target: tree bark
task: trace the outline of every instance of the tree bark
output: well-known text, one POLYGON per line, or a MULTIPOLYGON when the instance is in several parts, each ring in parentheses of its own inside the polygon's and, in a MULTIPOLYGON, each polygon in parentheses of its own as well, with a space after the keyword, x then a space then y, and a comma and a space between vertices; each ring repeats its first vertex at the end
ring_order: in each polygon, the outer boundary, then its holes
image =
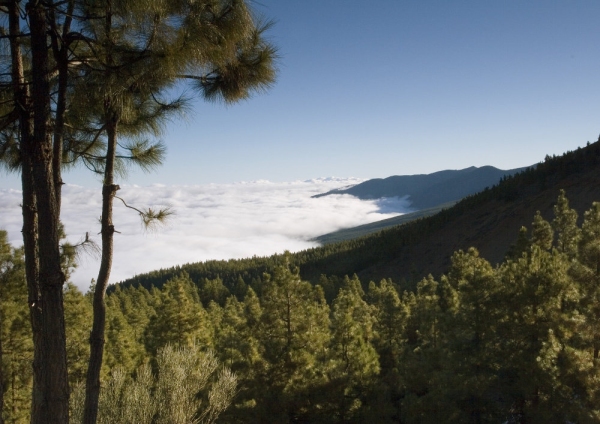
POLYGON ((32 330, 34 349, 32 407, 37 403, 39 399, 43 399, 41 372, 42 366, 40 362, 43 357, 41 338, 42 321, 39 282, 38 230, 38 220, 32 166, 32 160, 30 153, 33 149, 33 123, 30 108, 30 95, 28 86, 25 81, 21 45, 20 15, 17 0, 13 0, 9 5, 9 26, 11 57, 11 68, 14 102, 14 106, 18 113, 21 157, 22 203, 23 225, 22 232, 23 236, 25 260, 25 271, 28 293, 28 305, 30 312, 30 319, 32 330))
MULTIPOLYGON (((100 267, 95 289, 93 303, 93 324, 90 336, 90 356, 86 381, 86 394, 83 419, 83 424, 97 424, 100 389, 100 374, 103 358, 106 314, 105 295, 111 272, 113 255, 113 241, 115 229, 112 221, 113 211, 113 202, 115 193, 119 190, 119 186, 114 184, 114 171, 116 156, 119 116, 114 107, 111 96, 107 92, 104 102, 105 121, 107 136, 107 147, 102 196, 101 236, 102 240, 102 254, 100 267)), ((106 5, 105 26, 105 36, 112 45, 112 4, 109 0, 106 5)), ((106 60, 108 65, 112 65, 112 57, 109 51, 106 60)), ((110 69, 105 72, 110 73, 110 69)))
POLYGON ((31 37, 32 71, 32 88, 31 109, 33 113, 33 136, 31 142, 24 146, 23 155, 31 160, 33 187, 36 200, 39 266, 39 295, 38 304, 32 306, 41 308, 40 339, 33 338, 37 345, 34 350, 34 374, 39 375, 39 390, 35 390, 33 394, 31 422, 35 424, 42 423, 69 423, 69 394, 66 353, 66 343, 63 302, 63 287, 65 277, 61 269, 59 241, 59 208, 56 193, 53 170, 53 150, 50 125, 51 111, 49 60, 47 44, 48 16, 48 9, 41 4, 32 0, 27 5, 31 37))
POLYGON ((60 212, 61 204, 61 193, 63 184, 61 171, 62 165, 65 123, 65 116, 67 108, 67 97, 69 57, 69 47, 68 36, 71 28, 72 16, 74 8, 74 0, 69 0, 66 14, 61 30, 57 25, 54 8, 50 8, 50 18, 51 30, 50 32, 52 48, 58 72, 58 84, 57 88, 54 127, 53 158, 52 164, 53 170, 53 179, 55 190, 56 201, 60 212))
POLYGON ((103 199, 101 223, 102 249, 101 263, 93 299, 93 325, 90 337, 90 357, 86 381, 86 394, 83 424, 95 424, 97 420, 99 396, 100 392, 100 374, 103 357, 106 313, 105 296, 112 266, 113 250, 114 226, 112 221, 114 197, 120 186, 114 184, 114 166, 116 155, 118 119, 114 113, 107 121, 107 136, 108 140, 106 162, 102 195, 103 199))

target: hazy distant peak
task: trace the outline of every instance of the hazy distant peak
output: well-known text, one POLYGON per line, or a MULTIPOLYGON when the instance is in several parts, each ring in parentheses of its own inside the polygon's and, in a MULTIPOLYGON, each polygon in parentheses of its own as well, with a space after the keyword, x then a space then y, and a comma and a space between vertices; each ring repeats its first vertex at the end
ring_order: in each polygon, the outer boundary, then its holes
POLYGON ((459 170, 443 170, 428 174, 404 175, 381 178, 371 179, 347 188, 341 188, 312 196, 316 198, 333 194, 349 194, 363 200, 383 198, 408 196, 413 210, 418 210, 457 200, 485 189, 498 183, 502 177, 514 174, 526 168, 520 168, 508 170, 502 170, 489 165, 480 167, 473 166, 459 170))

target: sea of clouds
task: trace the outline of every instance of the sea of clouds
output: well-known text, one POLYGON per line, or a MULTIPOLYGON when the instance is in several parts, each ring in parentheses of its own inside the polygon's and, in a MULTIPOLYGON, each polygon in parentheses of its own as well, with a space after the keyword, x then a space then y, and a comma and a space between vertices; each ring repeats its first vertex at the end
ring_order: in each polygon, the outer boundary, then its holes
MULTIPOLYGON (((221 184, 169 186, 164 185, 140 186, 122 186, 117 194, 129 204, 141 209, 169 206, 176 212, 165 226, 151 232, 145 231, 136 212, 127 208, 117 199, 114 204, 114 222, 115 226, 114 257, 110 281, 114 283, 144 272, 176 265, 213 259, 228 259, 270 255, 288 250, 292 252, 318 246, 311 238, 343 228, 352 227, 396 216, 408 211, 409 203, 406 199, 384 199, 365 201, 346 195, 333 195, 316 198, 310 196, 334 189, 356 184, 363 180, 351 178, 323 178, 310 180, 280 183, 261 181, 221 184)), ((77 244, 87 233, 99 244, 99 219, 101 212, 101 190, 66 184, 63 189, 62 219, 70 242, 77 244)), ((20 190, 2 189, 0 193, 0 228, 8 231, 9 241, 15 246, 22 246, 21 231, 22 223, 20 190)), ((81 290, 86 291, 92 278, 96 278, 100 259, 88 255, 82 257, 71 279, 81 290)))

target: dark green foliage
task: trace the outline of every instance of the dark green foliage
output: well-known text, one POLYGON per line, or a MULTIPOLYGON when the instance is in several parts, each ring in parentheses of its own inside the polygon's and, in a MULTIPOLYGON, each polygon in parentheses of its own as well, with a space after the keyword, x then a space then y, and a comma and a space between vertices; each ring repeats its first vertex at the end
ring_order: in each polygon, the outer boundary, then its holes
POLYGON ((442 278, 442 284, 448 284, 445 296, 453 298, 447 304, 443 321, 444 343, 444 351, 448 353, 444 358, 444 368, 449 371, 443 373, 444 384, 455 389, 446 395, 446 400, 455 405, 455 421, 472 422, 488 422, 498 417, 498 406, 495 401, 497 380, 498 362, 493 346, 497 343, 497 335, 496 326, 499 319, 497 307, 499 288, 494 270, 488 262, 480 257, 476 249, 469 249, 468 252, 457 252, 452 259, 452 265, 446 278, 442 278))
MULTIPOLYGON (((212 279, 214 280, 205 279, 201 285, 199 291, 200 300, 205 307, 209 305, 211 301, 215 302, 221 306, 224 306, 227 299, 232 293, 223 285, 223 281, 219 278, 212 279)), ((244 292, 244 288, 239 288, 239 280, 233 288, 235 292, 236 286, 240 293, 244 292)))
POLYGON ((33 356, 33 350, 31 327, 29 321, 29 311, 22 306, 27 305, 27 290, 25 284, 23 253, 22 249, 14 249, 7 243, 7 233, 0 229, 0 391, 0 405, 2 417, 6 422, 25 422, 28 416, 31 399, 32 378, 31 363, 33 356))
POLYGON ((145 356, 145 351, 144 346, 136 332, 141 332, 140 329, 131 324, 122 308, 119 304, 119 299, 115 296, 107 300, 107 314, 105 335, 106 343, 104 355, 102 372, 105 377, 109 375, 111 369, 117 366, 121 367, 128 372, 133 372, 142 361, 145 356))
POLYGON ((262 409, 259 413, 265 418, 277 411, 272 422, 284 422, 296 420, 310 412, 311 404, 305 396, 310 392, 312 386, 319 386, 324 378, 324 370, 318 365, 324 357, 329 339, 329 308, 320 289, 301 279, 297 270, 290 270, 287 265, 276 267, 271 275, 265 275, 265 285, 261 298, 262 313, 258 327, 258 338, 261 344, 262 368, 258 373, 257 381, 262 389, 257 400, 262 409))
MULTIPOLYGON (((185 272, 150 292, 142 287, 116 287, 108 297, 109 320, 104 375, 105 382, 117 366, 127 368, 126 376, 143 363, 158 364, 156 354, 163 343, 192 347, 204 352, 210 347, 221 362, 237 374, 238 390, 231 407, 221 415, 220 422, 319 423, 429 423, 434 422, 489 423, 509 422, 522 423, 600 423, 600 236, 600 202, 583 214, 583 224, 556 225, 559 234, 553 238, 547 221, 536 214, 530 238, 523 229, 515 253, 495 268, 473 248, 453 254, 448 272, 437 279, 430 275, 419 282, 415 290, 401 294, 390 279, 369 283, 366 294, 358 276, 341 278, 321 276, 320 280, 327 290, 302 279, 289 254, 259 281, 260 296, 249 285, 242 300, 230 294, 221 305, 208 298, 222 291, 218 277, 206 286, 206 299, 185 272), (574 244, 564 234, 576 234, 574 244), (333 297, 328 305, 325 290, 333 297)), ((69 289, 65 294, 74 313, 84 315, 89 309, 89 298, 69 289)), ((553 223, 574 215, 562 193, 553 223)), ((84 325, 67 332, 76 353, 84 325)), ((2 311, 9 311, 10 298, 2 298, 2 311)), ((71 361, 72 373, 77 373, 77 360, 71 361)), ((18 254, 10 260, 18 265, 18 254)))
POLYGON ((561 190, 556 204, 554 207, 554 213, 555 217, 551 225, 558 235, 557 238, 557 249, 571 257, 575 256, 577 252, 577 247, 580 236, 580 230, 577 226, 577 222, 578 216, 577 212, 569 207, 569 203, 566 197, 564 190, 561 190))
POLYGON ((197 289, 185 273, 169 281, 163 288, 160 298, 160 302, 155 308, 156 315, 151 317, 145 332, 145 341, 148 352, 155 354, 157 349, 168 344, 176 346, 191 346, 198 343, 202 346, 208 346, 212 345, 211 330, 207 313, 200 302, 197 289))
POLYGON ((67 358, 69 370, 69 382, 71 385, 83 380, 85 377, 89 355, 89 336, 91 328, 92 314, 92 305, 89 298, 84 296, 73 283, 67 283, 64 291, 65 321, 67 340, 67 358))
POLYGON ((552 227, 550 223, 543 219, 539 211, 537 211, 532 224, 532 228, 531 243, 538 246, 544 250, 550 250, 553 244, 554 236, 552 227))
POLYGON ((346 278, 343 287, 333 302, 332 311, 332 336, 331 345, 332 369, 330 373, 333 387, 337 389, 330 392, 328 396, 335 407, 332 412, 338 422, 362 422, 365 412, 365 404, 380 372, 379 357, 373 344, 374 334, 373 328, 375 319, 372 315, 372 309, 364 300, 364 292, 356 275, 353 279, 346 278))

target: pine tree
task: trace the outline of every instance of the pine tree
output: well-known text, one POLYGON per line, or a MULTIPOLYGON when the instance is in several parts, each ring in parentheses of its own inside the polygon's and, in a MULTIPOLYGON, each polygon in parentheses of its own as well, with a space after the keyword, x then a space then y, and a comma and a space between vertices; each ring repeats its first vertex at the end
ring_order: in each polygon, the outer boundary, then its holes
MULTIPOLYGON (((101 375, 105 378, 109 376, 110 370, 120 366, 126 372, 132 372, 147 358, 147 354, 139 336, 136 335, 136 329, 130 325, 119 304, 118 296, 110 295, 106 302, 107 308, 106 329, 105 334, 106 340, 105 353, 103 356, 103 366, 101 375)), ((137 333, 143 333, 144 329, 137 329, 137 333)))
POLYGON ((448 413, 447 404, 440 398, 443 393, 441 389, 443 380, 440 372, 443 368, 443 359, 444 355, 442 334, 444 314, 440 306, 439 283, 430 275, 418 283, 416 293, 407 293, 403 298, 403 303, 410 309, 410 314, 407 320, 405 336, 406 341, 400 361, 403 367, 400 371, 403 390, 400 408, 401 419, 410 419, 407 417, 419 417, 424 422, 433 422, 437 420, 444 420, 448 413))
POLYGON ((390 280, 382 279, 378 286, 372 281, 369 286, 368 298, 373 307, 373 312, 375 320, 373 325, 375 338, 374 343, 380 356, 382 369, 387 373, 391 372, 398 364, 398 359, 404 343, 404 334, 409 311, 406 305, 402 303, 397 291, 390 280))
POLYGON ((10 81, 1 88, 10 94, 11 112, 2 116, 3 139, 18 140, 18 164, 20 168, 23 192, 23 234, 29 307, 31 318, 34 346, 32 423, 43 422, 49 418, 68 423, 68 387, 62 286, 66 279, 61 267, 60 239, 61 173, 62 144, 61 131, 63 127, 65 86, 64 82, 68 69, 63 59, 70 46, 72 1, 53 5, 32 2, 22 11, 19 1, 10 1, 2 11, 8 15, 9 27, 6 31, 11 60, 6 62, 5 75, 10 75, 10 81), (52 75, 58 75, 55 81, 52 75), (54 116, 52 109, 55 104, 54 116))
POLYGON ((335 412, 339 422, 347 422, 360 416, 363 404, 372 387, 380 368, 378 355, 372 344, 373 336, 373 319, 369 305, 363 300, 364 292, 357 277, 355 275, 352 280, 346 277, 344 286, 340 291, 333 303, 332 314, 332 326, 331 355, 335 365, 330 373, 340 386, 340 392, 335 394, 337 403, 335 412))
POLYGON ((233 293, 232 294, 236 296, 240 301, 243 300, 243 299, 247 292, 248 288, 248 286, 242 277, 243 276, 238 276, 237 280, 233 289, 233 293))
POLYGON ((405 347, 406 327, 408 318, 410 313, 409 308, 401 299, 391 280, 383 279, 378 285, 370 281, 367 298, 373 309, 373 315, 375 319, 373 326, 374 332, 374 339, 373 343, 378 353, 381 370, 377 387, 380 396, 385 399, 380 409, 391 408, 387 415, 398 417, 400 408, 400 399, 403 394, 402 388, 403 384, 401 374, 402 362, 402 355, 405 347))
POLYGON ((322 290, 301 279, 297 269, 292 270, 287 266, 277 266, 271 275, 266 275, 261 302, 262 310, 258 335, 261 345, 265 368, 260 370, 257 382, 259 390, 257 402, 262 409, 256 412, 264 418, 268 417, 274 422, 285 422, 298 419, 307 413, 311 405, 308 401, 308 395, 312 386, 318 385, 324 378, 318 366, 319 359, 324 357, 329 339, 329 308, 325 301, 322 290))
POLYGON ((580 230, 577 225, 578 213, 569 207, 569 203, 564 190, 561 190, 554 208, 554 219, 552 222, 552 227, 558 233, 557 242, 557 248, 562 252, 566 254, 570 257, 574 257, 577 252, 577 246, 580 236, 580 230))
POLYGON ((211 346, 212 342, 210 335, 212 331, 206 310, 201 305, 196 288, 188 275, 184 273, 166 283, 161 292, 161 302, 156 308, 156 315, 151 318, 146 331, 147 350, 152 354, 156 353, 159 348, 168 344, 180 347, 192 346, 197 344, 201 346, 211 346))
POLYGON ((484 423, 502 419, 502 414, 497 409, 495 388, 499 357, 495 348, 496 340, 496 324, 499 318, 497 308, 498 285, 496 273, 489 262, 480 257, 476 249, 472 248, 465 252, 459 251, 452 256, 452 264, 447 276, 443 278, 457 294, 457 302, 447 310, 444 322, 444 341, 447 354, 444 361, 445 371, 443 375, 448 391, 443 396, 455 405, 458 416, 451 418, 459 422, 484 423))
POLYGON ((66 283, 64 293, 65 317, 67 344, 67 358, 69 373, 69 378, 70 386, 84 380, 87 368, 87 363, 89 359, 89 335, 91 327, 92 306, 88 299, 83 295, 75 285, 71 283, 66 283))
POLYGON ((221 306, 224 306, 226 301, 231 294, 227 288, 223 285, 223 281, 220 277, 213 280, 205 279, 199 291, 200 298, 204 306, 207 307, 212 300, 221 306))
POLYGON ((497 330, 498 354, 502 361, 499 371, 499 384, 505 396, 504 409, 533 422, 558 422, 574 418, 572 414, 577 405, 573 403, 573 388, 566 384, 561 376, 565 371, 564 353, 568 353, 573 327, 575 310, 569 305, 576 304, 578 297, 577 289, 568 275, 569 261, 567 255, 555 250, 548 252, 534 245, 528 254, 516 261, 508 261, 499 268, 499 281, 502 291, 497 302, 497 310, 502 313, 498 320, 497 330))
POLYGON ((573 365, 576 370, 573 374, 573 383, 579 386, 577 394, 585 402, 586 406, 598 416, 600 416, 600 411, 598 407, 600 400, 600 281, 600 203, 594 202, 591 209, 585 212, 582 227, 577 260, 571 264, 570 273, 577 282, 580 292, 579 310, 583 318, 578 320, 575 339, 578 349, 572 350, 573 356, 573 365))
POLYGON ((247 344, 252 344, 244 315, 244 306, 242 302, 238 301, 236 297, 232 296, 227 299, 225 305, 220 325, 217 331, 217 337, 215 343, 216 350, 219 354, 222 361, 230 368, 235 371, 241 368, 247 370, 248 366, 245 346, 247 344))
POLYGON ((516 242, 510 247, 508 253, 507 251, 506 259, 518 259, 523 253, 527 251, 531 243, 527 233, 528 231, 526 227, 522 226, 519 231, 519 234, 516 242))
POLYGON ((143 286, 135 287, 131 286, 122 290, 117 290, 110 296, 115 296, 118 300, 118 305, 125 319, 131 328, 135 339, 141 345, 143 345, 144 328, 148 325, 151 315, 155 314, 154 308, 149 305, 150 295, 148 291, 143 286))
POLYGON ((27 299, 27 289, 25 283, 23 249, 13 249, 7 241, 7 233, 0 229, 0 422, 26 422, 29 412, 31 403, 32 373, 31 367, 32 353, 31 329, 28 312, 23 306, 27 299))
POLYGON ((537 245, 544 250, 549 250, 552 248, 554 236, 553 231, 551 224, 542 217, 539 211, 537 211, 534 217, 534 220, 532 224, 532 228, 531 243, 537 245))
POLYGON ((219 326, 216 331, 216 335, 214 344, 215 350, 221 362, 235 373, 238 378, 238 392, 235 398, 233 407, 224 413, 225 422, 229 422, 228 419, 234 422, 242 420, 255 404, 255 382, 257 370, 264 368, 260 351, 260 344, 258 340, 257 326, 260 315, 258 300, 250 287, 249 292, 248 304, 255 302, 254 306, 246 305, 246 302, 240 302, 234 295, 228 298, 223 309, 222 318, 219 326), (252 314, 250 320, 254 325, 249 324, 248 314, 252 314))

